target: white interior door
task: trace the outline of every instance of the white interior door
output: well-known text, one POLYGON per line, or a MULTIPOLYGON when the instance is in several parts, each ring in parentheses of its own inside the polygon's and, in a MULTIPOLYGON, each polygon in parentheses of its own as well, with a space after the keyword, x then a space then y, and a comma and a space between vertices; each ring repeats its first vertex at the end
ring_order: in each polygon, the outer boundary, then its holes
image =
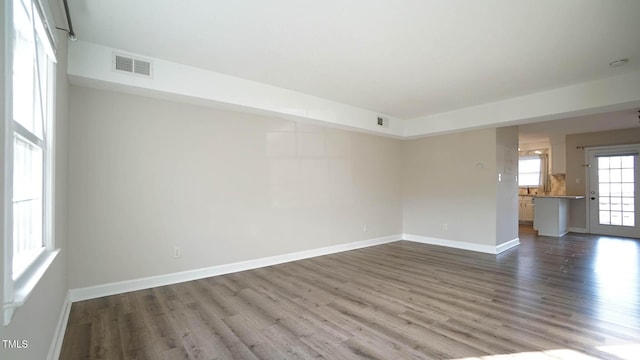
POLYGON ((640 238, 640 214, 638 202, 640 198, 640 187, 638 183, 640 179, 640 164, 639 159, 640 145, 606 148, 598 148, 588 149, 587 153, 589 166, 589 186, 588 191, 589 233, 640 238))

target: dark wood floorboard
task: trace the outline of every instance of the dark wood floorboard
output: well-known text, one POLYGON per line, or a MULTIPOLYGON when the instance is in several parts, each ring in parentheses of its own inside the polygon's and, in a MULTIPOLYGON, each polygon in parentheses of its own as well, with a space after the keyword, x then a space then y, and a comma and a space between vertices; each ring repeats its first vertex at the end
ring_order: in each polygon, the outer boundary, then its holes
POLYGON ((74 303, 72 307, 62 349, 61 359, 457 359, 465 358, 502 359, 500 355, 513 354, 508 358, 591 359, 640 358, 640 240, 570 233, 560 239, 538 236, 530 227, 520 226, 521 245, 497 256, 403 241, 216 277, 74 303))

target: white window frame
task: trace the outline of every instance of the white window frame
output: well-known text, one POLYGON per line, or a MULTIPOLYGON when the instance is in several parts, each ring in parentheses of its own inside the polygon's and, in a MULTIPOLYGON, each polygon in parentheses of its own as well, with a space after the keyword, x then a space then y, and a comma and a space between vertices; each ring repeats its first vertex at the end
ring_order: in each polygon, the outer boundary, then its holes
POLYGON ((54 152, 55 128, 54 124, 56 79, 55 54, 55 34, 50 30, 55 28, 47 1, 33 0, 22 0, 32 3, 40 16, 33 16, 42 20, 43 26, 38 33, 44 46, 49 47, 48 75, 46 94, 48 104, 45 115, 45 122, 43 156, 43 241, 44 249, 14 280, 13 271, 13 155, 14 133, 20 134, 24 131, 13 121, 13 45, 14 31, 13 0, 6 0, 4 11, 5 34, 3 51, 4 57, 5 91, 2 133, 4 161, 2 195, 2 218, 4 233, 2 234, 4 263, 2 274, 3 288, 3 325, 8 325, 17 309, 24 304, 30 294, 60 251, 55 249, 54 232, 54 152), (46 35, 44 40, 41 33, 44 28, 46 35))
MULTIPOLYGON (((523 160, 538 159, 539 161, 543 161, 539 155, 525 155, 527 156, 520 156, 518 160, 523 160)), ((537 173, 538 175, 538 184, 536 185, 522 185, 518 183, 519 188, 535 187, 539 187, 541 186, 540 182, 540 178, 541 168, 539 168, 537 173)), ((519 168, 518 175, 518 181, 522 178, 520 170, 520 166, 519 168)), ((529 174, 531 173, 526 173, 529 174)))

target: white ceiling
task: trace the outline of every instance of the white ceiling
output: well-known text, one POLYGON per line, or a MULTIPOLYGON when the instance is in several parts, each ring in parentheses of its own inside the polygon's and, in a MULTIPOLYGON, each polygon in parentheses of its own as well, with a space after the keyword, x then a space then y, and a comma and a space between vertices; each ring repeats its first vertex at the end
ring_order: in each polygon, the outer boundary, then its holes
POLYGON ((402 0, 324 0, 239 0, 235 1, 205 0, 176 1, 172 0, 69 0, 72 18, 79 40, 90 42, 268 84, 406 119, 444 112, 640 70, 640 1, 632 0, 402 0), (629 64, 611 69, 608 62, 628 57, 629 64))

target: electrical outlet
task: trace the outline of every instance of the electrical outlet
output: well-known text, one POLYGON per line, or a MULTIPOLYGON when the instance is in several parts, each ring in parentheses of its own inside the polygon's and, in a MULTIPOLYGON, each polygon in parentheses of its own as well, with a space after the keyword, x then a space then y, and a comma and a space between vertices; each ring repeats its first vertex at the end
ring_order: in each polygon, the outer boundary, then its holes
POLYGON ((175 246, 173 250, 173 257, 176 258, 180 258, 181 256, 181 248, 177 246, 175 246))
POLYGON ((447 223, 443 223, 442 227, 444 231, 445 230, 448 230, 448 225, 447 223))
POLYGON ((363 226, 363 232, 365 232, 365 234, 368 230, 367 226, 365 223, 363 226))

